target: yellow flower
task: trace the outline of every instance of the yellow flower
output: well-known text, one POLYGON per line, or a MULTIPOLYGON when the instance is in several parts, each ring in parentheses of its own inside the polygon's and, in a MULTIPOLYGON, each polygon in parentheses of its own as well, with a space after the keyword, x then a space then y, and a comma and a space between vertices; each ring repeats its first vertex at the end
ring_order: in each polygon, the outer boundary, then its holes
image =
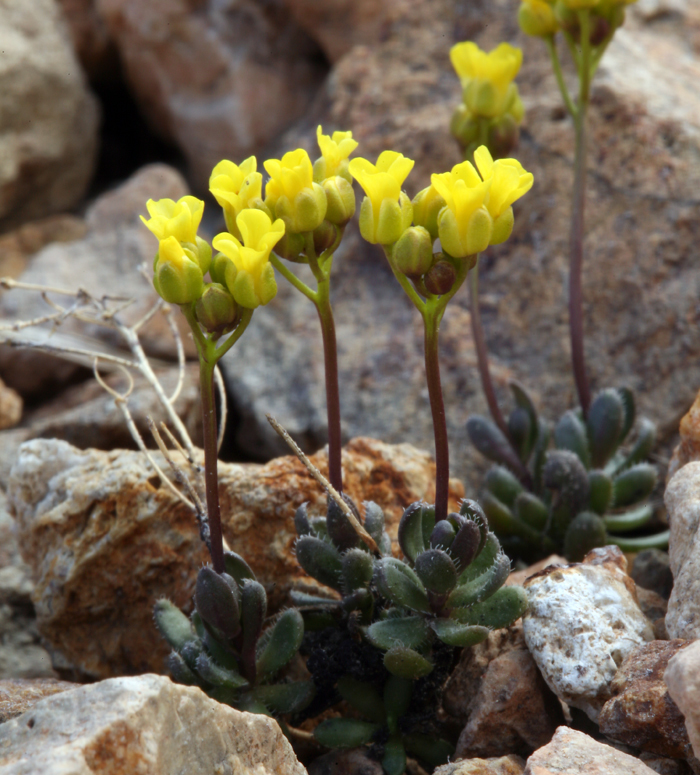
POLYGON ((413 220, 415 225, 424 227, 429 233, 433 240, 437 239, 438 235, 438 227, 437 222, 439 213, 445 205, 445 202, 436 189, 432 185, 418 192, 412 201, 413 209, 413 220))
POLYGON ((494 162, 490 153, 486 146, 480 146, 474 153, 474 158, 480 174, 485 182, 491 182, 486 206, 493 220, 493 231, 489 244, 499 244, 505 241, 511 234, 514 221, 512 205, 519 198, 529 191, 533 184, 534 176, 530 173, 525 171, 520 162, 511 158, 501 159, 494 162))
POLYGON ((146 206, 150 216, 149 221, 140 215, 141 219, 150 231, 161 241, 173 236, 181 243, 191 243, 196 246, 197 238, 197 231, 202 218, 204 202, 192 196, 184 196, 176 202, 170 199, 155 200, 149 199, 146 206))
POLYGON ((546 0, 523 0, 518 11, 518 19, 521 29, 527 34, 533 36, 547 37, 554 34, 558 31, 559 27, 552 4, 546 0))
POLYGON ((485 117, 493 118, 507 111, 513 99, 515 86, 512 82, 519 71, 522 61, 522 51, 506 43, 502 43, 489 53, 483 51, 474 43, 470 41, 456 44, 450 51, 450 58, 455 70, 462 81, 464 100, 466 105, 473 114, 485 117))
POLYGON ((160 241, 155 263, 153 284, 158 294, 167 302, 177 304, 186 304, 196 300, 201 296, 204 288, 202 271, 196 257, 192 251, 184 250, 177 238, 171 235, 160 241))
POLYGON ((209 189, 223 209, 228 230, 239 237, 235 223, 236 216, 243 210, 251 206, 251 201, 262 198, 262 174, 257 171, 257 162, 255 156, 250 156, 239 165, 227 160, 223 160, 214 167, 209 182, 209 189))
POLYGON ((412 205, 407 195, 401 191, 401 187, 414 165, 414 161, 395 151, 384 151, 379 156, 376 165, 361 157, 350 160, 349 171, 365 192, 366 196, 362 202, 360 214, 360 232, 369 243, 386 245, 395 243, 412 222, 412 205))
POLYGON ((313 167, 314 180, 319 183, 333 176, 341 176, 351 183, 352 181, 348 172, 348 157, 356 148, 358 144, 352 137, 352 132, 335 131, 332 136, 322 134, 322 127, 320 124, 317 128, 317 140, 322 156, 315 161, 313 167))
POLYGON ((256 208, 241 211, 237 218, 237 225, 242 237, 242 242, 229 233, 221 233, 214 238, 213 245, 228 259, 222 268, 221 262, 217 262, 216 274, 223 279, 234 299, 239 305, 251 309, 266 304, 276 295, 277 289, 273 268, 269 261, 269 256, 272 249, 285 233, 285 223, 279 218, 273 223, 267 214, 256 208))
POLYGON ((431 175, 431 184, 437 192, 445 201, 446 205, 440 212, 438 218, 438 232, 443 249, 456 259, 474 255, 484 250, 488 246, 493 226, 492 218, 485 206, 492 180, 483 181, 470 162, 466 161, 453 167, 449 173, 431 175))
POLYGON ((266 187, 266 196, 265 203, 277 218, 283 219, 288 232, 297 233, 312 231, 320 225, 325 216, 327 207, 326 196, 321 186, 313 181, 313 168, 307 152, 301 148, 285 154, 281 160, 273 159, 264 162, 264 166, 270 177, 266 187))

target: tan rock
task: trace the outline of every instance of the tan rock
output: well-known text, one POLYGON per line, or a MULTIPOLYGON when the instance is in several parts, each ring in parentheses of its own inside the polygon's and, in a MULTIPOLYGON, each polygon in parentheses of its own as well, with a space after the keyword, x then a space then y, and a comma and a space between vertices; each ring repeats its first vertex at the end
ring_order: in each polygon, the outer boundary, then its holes
POLYGON ((231 6, 197 5, 188 0, 162 0, 146 3, 135 0, 98 0, 97 6, 117 46, 129 85, 147 119, 160 134, 177 144, 186 157, 197 187, 206 189, 211 170, 223 157, 239 161, 258 151, 305 113, 326 71, 318 62, 318 49, 292 19, 282 2, 259 3, 249 0, 231 6))
POLYGON ((23 402, 21 396, 14 390, 6 386, 4 382, 0 378, 0 431, 18 424, 22 416, 23 402))
POLYGON ((269 717, 240 712, 211 700, 198 688, 174 684, 167 678, 155 674, 128 678, 119 678, 85 686, 45 698, 24 714, 0 726, 0 774, 21 775, 32 772, 56 775, 69 772, 75 775, 91 775, 98 772, 107 775, 171 775, 180 771, 193 775, 210 775, 215 772, 242 775, 305 775, 305 771, 276 722, 269 717))
POLYGON ((670 565, 674 580, 673 588, 669 599, 666 626, 670 637, 694 639, 700 637, 700 564, 700 471, 700 462, 691 462, 678 471, 669 482, 664 493, 664 499, 669 518, 670 528, 669 549, 670 565))
MULTIPOLYGON (((193 515, 162 486, 140 453, 117 450, 113 452, 81 451, 63 442, 40 439, 23 444, 12 472, 8 493, 19 527, 20 547, 36 578, 34 597, 40 631, 59 653, 89 676, 102 677, 118 674, 162 670, 168 650, 152 624, 152 608, 159 596, 166 595, 185 610, 190 610, 197 569, 208 559, 193 515)), ((303 576, 294 558, 294 512, 303 501, 310 501, 312 510, 325 510, 325 497, 301 463, 290 457, 264 464, 219 464, 224 535, 231 547, 245 557, 267 589, 272 610, 284 603, 292 581, 303 576)), ((359 503, 372 499, 385 509, 389 531, 394 537, 403 508, 414 500, 434 497, 434 464, 428 455, 405 444, 393 447, 371 439, 356 439, 344 449, 345 491, 359 503)), ((452 482, 450 507, 456 508, 463 491, 459 482, 452 482)), ((327 457, 322 452, 311 458, 323 472, 327 457)))
POLYGON ((664 680, 668 688, 669 694, 680 710, 685 720, 685 725, 695 756, 700 759, 700 706, 699 702, 700 694, 700 641, 696 640, 687 648, 678 653, 670 660, 664 676, 664 680))
POLYGON ((505 585, 523 585, 526 580, 546 568, 553 565, 559 565, 564 566, 569 564, 567 559, 561 556, 554 554, 546 558, 533 564, 527 568, 521 570, 517 570, 510 573, 505 585))
POLYGON ((652 775, 654 771, 638 759, 595 740, 584 733, 565 727, 559 727, 551 742, 534 753, 527 761, 524 775, 590 775, 652 775))
POLYGON ((629 654, 619 669, 611 685, 612 698, 604 705, 599 717, 599 726, 602 733, 612 739, 630 746, 671 758, 687 759, 693 756, 682 714, 669 695, 663 676, 671 658, 690 645, 691 641, 677 639, 670 641, 653 641, 637 648, 629 654))
POLYGON ((523 617, 524 634, 528 647, 549 687, 567 704, 584 710, 595 722, 601 709, 610 696, 611 684, 619 666, 634 648, 654 638, 653 628, 642 612, 637 601, 635 584, 626 573, 626 559, 617 547, 604 547, 588 553, 583 563, 561 567, 553 566, 528 579, 524 584, 530 606, 523 617))
POLYGON ((117 53, 114 44, 109 35, 106 24, 98 12, 96 0, 58 0, 68 25, 76 54, 89 79, 94 82, 116 77, 118 68, 117 53))
MULTIPOLYGON (((151 265, 158 242, 138 220, 138 212, 144 213, 149 190, 155 196, 177 199, 187 193, 187 187, 179 173, 160 163, 143 167, 118 188, 99 197, 85 214, 89 230, 84 238, 66 244, 58 243, 49 244, 34 255, 19 279, 24 282, 76 292, 80 287, 100 299, 106 295, 135 301, 119 315, 124 322, 137 322, 158 299, 152 286, 138 270, 142 264, 151 265)), ((0 368, 7 382, 24 396, 41 394, 44 390, 55 396, 57 387, 75 377, 77 364, 37 350, 21 350, 3 346, 0 350, 0 368)), ((107 328, 67 320, 55 330, 48 327, 2 332, 2 340, 18 337, 40 343, 49 341, 53 344, 124 354, 125 342, 118 333, 107 328)), ((57 311, 46 303, 38 292, 15 290, 5 293, 0 300, 0 317, 3 323, 35 319, 57 311)), ((176 350, 168 324, 161 315, 157 315, 140 330, 142 344, 149 354, 174 359, 176 350)), ((193 348, 184 317, 178 314, 175 319, 184 335, 185 344, 193 348)), ((55 295, 56 302, 66 304, 66 297, 55 295)), ((92 357, 84 359, 84 365, 92 367, 92 357)))
POLYGON ((3 723, 31 709, 37 702, 46 697, 75 688, 80 685, 69 682, 57 680, 52 678, 43 678, 39 679, 0 679, 0 723, 3 723))
POLYGON ((501 756, 511 753, 527 755, 550 740, 558 724, 564 723, 559 703, 542 678, 524 640, 522 622, 508 628, 492 632, 485 642, 463 651, 459 662, 446 684, 443 696, 443 706, 447 714, 462 726, 454 757, 460 759, 501 756))
POLYGON ((513 754, 501 757, 483 758, 473 758, 440 766, 435 770, 433 775, 522 775, 526 762, 520 757, 513 754))
POLYGON ((30 3, 3 3, 0 9, 0 48, 3 52, 3 65, 0 75, 0 92, 3 96, 3 113, 0 122, 0 232, 24 222, 73 207, 84 194, 92 175, 97 147, 98 111, 96 102, 88 91, 55 0, 37 0, 30 3))

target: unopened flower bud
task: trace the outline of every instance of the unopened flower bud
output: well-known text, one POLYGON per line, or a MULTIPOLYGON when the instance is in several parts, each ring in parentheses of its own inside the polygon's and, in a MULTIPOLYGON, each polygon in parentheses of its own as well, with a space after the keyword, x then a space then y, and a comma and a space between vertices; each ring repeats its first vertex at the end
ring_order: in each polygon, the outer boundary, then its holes
POLYGON ((559 27, 552 5, 546 0, 523 0, 519 9, 518 16, 518 20, 521 30, 530 36, 547 37, 554 34, 558 31, 559 27))
POLYGON ((506 114, 495 121, 494 121, 489 130, 488 147, 494 158, 501 158, 509 156, 514 149, 518 147, 519 133, 518 125, 512 115, 506 114))
POLYGON ((413 208, 413 219, 416 226, 421 226, 427 230, 433 240, 437 239, 438 235, 438 215, 440 211, 445 205, 445 201, 433 186, 429 186, 418 193, 414 198, 412 202, 413 208))
POLYGON ((478 120, 464 104, 460 103, 456 108, 452 116, 450 126, 450 131, 453 136, 459 142, 462 147, 466 147, 473 143, 477 142, 479 135, 479 124, 478 120))
POLYGON ((605 18, 597 14, 591 14, 591 29, 589 39, 592 46, 598 46, 607 38, 611 30, 611 23, 605 18))
POLYGON ((191 251, 185 251, 182 246, 175 237, 171 236, 160 242, 158 254, 155 264, 153 283, 158 294, 167 302, 177 304, 187 304, 199 298, 203 289, 203 274, 196 257, 191 251))
POLYGON ((280 197, 275 204, 275 216, 284 220, 287 232, 300 233, 312 231, 324 220, 327 207, 327 202, 324 189, 316 182, 309 187, 304 188, 295 196, 293 202, 285 196, 280 197))
POLYGON ((305 239, 303 234, 286 232, 283 236, 277 243, 274 248, 274 252, 283 259, 297 263, 307 263, 307 258, 302 255, 305 244, 305 239))
POLYGON ((338 237, 339 227, 333 223, 326 219, 313 231, 314 249, 317 256, 320 256, 326 250, 332 247, 338 237))
POLYGON ((339 226, 343 226, 351 219, 355 212, 356 204, 354 191, 351 182, 340 176, 336 176, 324 180, 322 185, 326 195, 327 203, 327 207, 325 219, 330 222, 339 226))
POLYGON ((424 278, 424 284, 429 293, 437 295, 442 295, 450 291, 456 279, 456 271, 450 262, 443 260, 438 260, 430 269, 426 274, 424 278))
POLYGON ((433 262, 433 253, 432 249, 433 241, 428 231, 421 226, 415 226, 407 229, 395 244, 393 250, 393 259, 396 266, 401 272, 410 278, 423 276, 429 270, 433 262))
POLYGON ((233 324, 237 316, 237 306, 230 292, 223 285, 216 283, 205 284, 203 293, 197 301, 195 307, 195 313, 198 321, 208 333, 224 333, 226 328, 233 324))

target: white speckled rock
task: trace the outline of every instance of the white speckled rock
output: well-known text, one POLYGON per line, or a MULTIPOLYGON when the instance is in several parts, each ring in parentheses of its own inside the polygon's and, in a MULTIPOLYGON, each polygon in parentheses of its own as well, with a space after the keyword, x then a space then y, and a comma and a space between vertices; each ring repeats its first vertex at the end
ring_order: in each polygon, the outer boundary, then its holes
POLYGON ((638 759, 595 740, 582 732, 565 727, 559 727, 551 742, 538 750, 528 759, 523 775, 654 775, 655 771, 638 759))
POLYGON ((306 775, 306 770, 298 761, 289 743, 274 720, 265 716, 236 711, 209 698, 198 688, 179 685, 162 676, 145 675, 112 679, 74 689, 43 699, 26 712, 0 726, 0 775, 92 775, 97 772, 106 775, 214 775, 306 775))
POLYGON ((528 580, 525 585, 530 607, 523 618, 525 640, 545 680, 558 697, 570 705, 582 709, 594 722, 610 693, 610 684, 622 660, 638 645, 654 639, 653 628, 639 607, 634 583, 626 573, 626 560, 618 548, 610 546, 589 552, 582 564, 548 568, 528 580))
POLYGON ((672 657, 664 674, 664 680, 671 697, 683 714, 686 728, 695 756, 700 760, 700 641, 697 641, 672 657))
POLYGON ((700 462, 690 462, 678 471, 668 483, 664 497, 670 525, 669 554, 674 581, 665 621, 667 630, 670 638, 700 639, 700 534, 698 530, 700 523, 700 462))

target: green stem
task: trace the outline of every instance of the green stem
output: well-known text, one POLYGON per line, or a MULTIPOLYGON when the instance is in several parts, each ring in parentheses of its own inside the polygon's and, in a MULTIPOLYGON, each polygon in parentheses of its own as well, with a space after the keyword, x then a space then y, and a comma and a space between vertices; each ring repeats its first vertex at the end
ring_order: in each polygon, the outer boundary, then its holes
POLYGON ((579 11, 581 34, 581 52, 579 72, 579 83, 580 87, 577 111, 574 117, 575 135, 574 179, 570 240, 569 305, 570 335, 573 371, 579 400, 585 417, 590 403, 590 390, 586 373, 584 348, 582 282, 583 248, 586 172, 586 123, 590 86, 590 19, 588 9, 579 11))
POLYGON ((565 104, 567 110, 572 117, 576 116, 577 110, 572 100, 564 79, 560 61, 553 35, 545 38, 544 40, 550 55, 552 66, 558 86, 565 104))
POLYGON ((243 308, 240 321, 236 329, 218 350, 215 341, 204 337, 190 305, 182 308, 192 330, 199 354, 200 368, 200 386, 202 403, 203 441, 205 464, 205 485, 207 508, 207 521, 209 532, 209 541, 208 545, 214 570, 221 574, 225 570, 218 484, 217 422, 214 389, 214 370, 219 359, 240 337, 252 319, 253 310, 243 308))
POLYGON ((478 367, 484 392, 491 415, 494 421, 507 438, 511 437, 497 400, 490 372, 488 356, 480 314, 478 282, 479 265, 477 258, 477 263, 470 272, 470 280, 469 284, 470 296, 471 326, 476 350, 478 367))
POLYGON ((272 252, 270 255, 270 261, 274 268, 281 274, 298 290, 309 299, 315 302, 316 293, 302 281, 285 265, 283 263, 279 257, 272 252))

